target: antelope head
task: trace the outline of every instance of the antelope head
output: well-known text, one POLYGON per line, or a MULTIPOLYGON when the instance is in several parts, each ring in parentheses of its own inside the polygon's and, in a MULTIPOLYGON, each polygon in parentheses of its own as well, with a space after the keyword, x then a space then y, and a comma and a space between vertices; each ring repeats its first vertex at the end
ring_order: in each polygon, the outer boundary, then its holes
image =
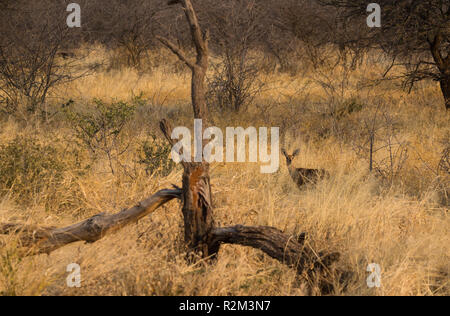
POLYGON ((288 167, 291 166, 292 162, 295 158, 295 157, 299 155, 300 151, 300 149, 295 150, 293 154, 291 155, 288 154, 285 149, 282 149, 282 154, 285 156, 287 165, 288 167))

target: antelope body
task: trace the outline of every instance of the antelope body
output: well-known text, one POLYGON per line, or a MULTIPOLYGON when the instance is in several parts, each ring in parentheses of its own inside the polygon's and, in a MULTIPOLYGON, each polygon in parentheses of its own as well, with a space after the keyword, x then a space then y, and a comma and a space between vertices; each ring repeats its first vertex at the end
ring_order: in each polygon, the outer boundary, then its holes
POLYGON ((292 162, 295 158, 300 152, 299 148, 291 155, 287 154, 286 150, 282 148, 282 152, 286 159, 287 166, 291 177, 295 183, 299 188, 307 184, 315 184, 321 179, 329 176, 329 173, 325 170, 321 169, 317 169, 295 168, 292 164, 292 162))

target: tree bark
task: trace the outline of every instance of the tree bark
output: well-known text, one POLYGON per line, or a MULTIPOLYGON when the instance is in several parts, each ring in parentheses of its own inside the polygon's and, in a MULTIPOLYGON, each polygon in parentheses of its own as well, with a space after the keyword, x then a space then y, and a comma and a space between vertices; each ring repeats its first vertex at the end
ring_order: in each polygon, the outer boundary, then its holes
POLYGON ((207 127, 209 120, 208 110, 206 104, 206 93, 205 82, 206 72, 208 67, 208 63, 209 62, 205 61, 203 66, 199 66, 197 65, 193 67, 192 74, 192 88, 191 86, 192 94, 192 99, 194 114, 195 119, 203 119, 203 127, 207 127))
POLYGON ((430 46, 430 50, 433 58, 438 69, 440 73, 440 78, 439 80, 442 93, 444 98, 446 110, 450 110, 450 51, 448 52, 446 57, 443 56, 441 51, 443 38, 441 30, 438 30, 433 38, 428 38, 428 42, 430 46))
MULTIPOLYGON (((440 84, 441 90, 444 98, 445 104, 447 110, 450 110, 450 76, 447 76, 442 79, 441 78, 440 84)), ((450 73, 450 70, 449 71, 450 73)))
POLYGON ((184 215, 185 239, 189 249, 199 254, 204 258, 215 257, 219 249, 218 245, 210 243, 211 233, 215 227, 212 204, 209 170, 209 164, 189 164, 185 169, 183 177, 183 197, 184 205, 182 210, 184 215))

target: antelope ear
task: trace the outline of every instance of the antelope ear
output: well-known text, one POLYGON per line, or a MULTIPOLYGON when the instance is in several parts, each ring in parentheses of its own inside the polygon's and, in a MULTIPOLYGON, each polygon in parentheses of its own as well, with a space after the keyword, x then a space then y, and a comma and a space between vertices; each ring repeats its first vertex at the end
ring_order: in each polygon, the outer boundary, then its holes
POLYGON ((288 155, 285 149, 283 148, 282 147, 281 151, 283 155, 287 157, 288 155))
POLYGON ((300 151, 300 149, 296 149, 298 150, 295 150, 292 156, 294 157, 299 155, 300 151))

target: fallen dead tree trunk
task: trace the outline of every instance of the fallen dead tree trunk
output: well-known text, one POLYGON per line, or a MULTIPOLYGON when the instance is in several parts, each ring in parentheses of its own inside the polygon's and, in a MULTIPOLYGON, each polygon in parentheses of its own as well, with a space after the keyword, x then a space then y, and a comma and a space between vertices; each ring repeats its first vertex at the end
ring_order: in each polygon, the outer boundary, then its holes
MULTIPOLYGON (((182 189, 162 190, 133 207, 114 214, 101 213, 79 223, 62 228, 52 227, 43 227, 14 223, 0 224, 0 235, 15 235, 19 237, 21 247, 30 249, 27 255, 47 254, 72 243, 83 241, 87 243, 94 243, 109 234, 118 231, 128 225, 136 222, 152 213, 165 204, 174 199, 181 199, 182 189)), ((218 252, 222 244, 233 244, 251 247, 262 251, 272 258, 276 259, 290 267, 295 268, 300 275, 307 268, 311 270, 323 270, 339 259, 339 253, 327 255, 321 253, 317 254, 305 244, 305 233, 299 238, 285 234, 276 228, 263 226, 257 227, 249 227, 239 225, 231 227, 215 228, 210 232, 209 246, 218 252)))
POLYGON ((215 228, 211 233, 211 242, 214 248, 219 249, 222 244, 231 244, 245 246, 261 250, 270 257, 279 261, 291 268, 296 270, 298 275, 302 277, 310 286, 311 291, 315 286, 318 294, 331 294, 335 290, 337 286, 345 289, 349 282, 353 276, 353 272, 333 268, 333 264, 340 259, 340 253, 328 253, 320 252, 316 253, 307 242, 306 233, 301 233, 298 237, 287 235, 276 228, 264 226, 252 227, 238 225, 233 227, 215 228))
POLYGON ((238 225, 233 227, 217 228, 212 231, 212 244, 236 244, 250 247, 258 249, 262 251, 272 258, 276 259, 290 267, 296 269, 299 274, 306 270, 316 271, 327 269, 336 261, 339 260, 340 254, 338 253, 325 254, 321 253, 315 253, 309 246, 305 244, 305 234, 301 234, 301 238, 297 238, 285 234, 281 231, 273 227, 259 226, 261 227, 249 227, 238 225))
POLYGON ((132 208, 124 210, 118 213, 109 215, 104 213, 94 216, 84 221, 64 228, 46 227, 37 227, 18 224, 0 224, 0 234, 14 234, 18 235, 21 247, 31 249, 27 254, 32 255, 45 253, 48 254, 62 247, 75 242, 84 241, 88 243, 93 243, 101 239, 108 234, 119 230, 128 225, 136 222, 150 214, 163 205, 174 199, 181 199, 181 190, 177 189, 172 190, 161 190, 149 198, 139 203, 132 208))

